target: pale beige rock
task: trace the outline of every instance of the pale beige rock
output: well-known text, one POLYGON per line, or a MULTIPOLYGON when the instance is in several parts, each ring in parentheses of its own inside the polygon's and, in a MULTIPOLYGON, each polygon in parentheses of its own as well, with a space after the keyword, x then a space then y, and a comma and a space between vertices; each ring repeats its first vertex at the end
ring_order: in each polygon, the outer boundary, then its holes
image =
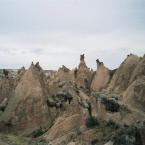
MULTIPOLYGON (((72 138, 76 138, 77 136, 77 132, 70 132, 62 136, 57 138, 51 142, 50 143, 50 144, 55 145, 66 145, 70 143, 68 142, 72 141, 72 138)), ((77 143, 76 145, 78 145, 77 143)), ((75 142, 73 142, 73 143, 74 143, 75 142)), ((71 142, 71 143, 72 143, 72 142, 71 142)))
POLYGON ((71 142, 66 145, 78 145, 74 142, 71 142))
POLYGON ((111 141, 110 141, 105 144, 103 145, 111 145, 115 144, 111 141))
POLYGON ((71 116, 66 117, 68 116, 63 116, 58 118, 53 126, 44 137, 46 140, 50 140, 51 141, 59 137, 65 135, 63 134, 67 134, 67 133, 79 128, 81 124, 81 118, 80 114, 75 114, 71 116))
POLYGON ((86 130, 84 133, 83 131, 82 138, 84 142, 90 142, 95 139, 96 139, 100 140, 103 136, 103 132, 101 130, 97 130, 96 132, 95 128, 93 131, 93 129, 90 129, 86 130))
POLYGON ((57 75, 60 81, 66 81, 69 80, 67 81, 72 80, 70 81, 74 80, 74 72, 68 69, 68 68, 63 65, 61 68, 60 67, 57 73, 57 75))
POLYGON ((18 70, 16 80, 17 80, 17 84, 18 83, 26 71, 24 66, 23 68, 22 66, 22 68, 18 70))
POLYGON ((0 81, 0 102, 3 101, 4 98, 9 98, 7 99, 11 98, 12 95, 13 97, 13 93, 15 86, 15 80, 13 78, 9 77, 10 78, 4 78, 1 80, 0 81))
POLYGON ((80 56, 80 63, 77 70, 76 71, 76 79, 75 80, 78 86, 81 87, 86 88, 86 89, 90 87, 91 80, 92 74, 91 70, 88 68, 86 64, 84 58, 85 60, 84 55, 84 54, 80 56))
POLYGON ((43 78, 43 71, 39 68, 33 64, 31 66, 25 73, 19 82, 15 90, 14 95, 9 101, 9 102, 5 111, 0 120, 7 123, 8 121, 12 126, 14 125, 15 126, 15 130, 22 132, 25 132, 26 134, 31 132, 35 129, 42 125, 42 126, 46 124, 46 123, 50 123, 52 118, 51 117, 46 101, 47 91, 43 78))
POLYGON ((98 60, 96 60, 97 66, 97 70, 95 75, 92 81, 91 86, 91 90, 95 91, 99 91, 103 89, 106 89, 110 80, 111 77, 109 69, 104 66, 103 62, 101 62, 98 60))
POLYGON ((140 60, 134 71, 133 70, 132 74, 130 81, 130 84, 138 78, 143 77, 141 76, 145 76, 145 54, 143 58, 140 58, 140 60))
POLYGON ((140 110, 145 110, 145 76, 140 78, 139 78, 132 83, 125 92, 123 96, 123 99, 124 103, 128 104, 135 107, 142 109, 140 110))
POLYGON ((116 93, 121 93, 126 90, 129 84, 129 82, 131 78, 132 74, 135 69, 135 68, 138 64, 140 59, 138 56, 131 54, 127 56, 127 57, 120 66, 117 70, 113 76, 113 77, 109 85, 108 90, 112 91, 116 93))
POLYGON ((54 94, 54 93, 59 91, 62 90, 62 86, 63 82, 69 81, 73 81, 74 79, 74 72, 73 70, 69 70, 68 68, 63 65, 62 67, 57 70, 59 71, 57 71, 52 75, 54 76, 51 76, 48 80, 48 84, 47 82, 48 89, 50 94, 54 94))

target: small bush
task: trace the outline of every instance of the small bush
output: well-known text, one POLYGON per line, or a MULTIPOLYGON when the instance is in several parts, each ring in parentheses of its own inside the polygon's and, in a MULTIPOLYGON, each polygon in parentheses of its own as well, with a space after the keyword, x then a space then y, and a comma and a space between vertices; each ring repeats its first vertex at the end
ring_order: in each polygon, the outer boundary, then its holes
POLYGON ((0 109, 0 111, 4 112, 6 107, 5 106, 1 106, 0 109))
POLYGON ((110 127, 114 129, 118 129, 120 126, 112 120, 109 120, 106 125, 106 126, 110 127))
POLYGON ((114 112, 119 112, 120 105, 115 101, 114 100, 110 100, 106 98, 102 98, 102 100, 101 100, 103 104, 104 104, 107 111, 114 112))
POLYGON ((87 118, 86 121, 86 126, 89 128, 91 128, 95 126, 99 125, 99 123, 98 119, 92 116, 91 116, 87 118))
POLYGON ((112 135, 111 139, 114 143, 114 145, 134 145, 135 143, 137 130, 136 127, 130 126, 126 128, 123 128, 119 130, 112 135))
POLYGON ((91 141, 91 145, 96 145, 97 142, 98 144, 98 139, 95 139, 91 141))
POLYGON ((39 129, 35 130, 32 134, 33 138, 36 138, 44 134, 46 132, 40 127, 39 129))

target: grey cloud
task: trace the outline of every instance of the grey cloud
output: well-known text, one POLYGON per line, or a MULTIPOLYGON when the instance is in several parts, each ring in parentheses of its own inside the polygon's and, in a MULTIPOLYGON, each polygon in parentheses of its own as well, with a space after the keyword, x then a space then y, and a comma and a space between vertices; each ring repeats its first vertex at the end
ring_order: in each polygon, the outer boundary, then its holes
POLYGON ((3 54, 13 55, 17 54, 17 50, 14 48, 0 48, 0 53, 3 54))
POLYGON ((79 57, 80 53, 85 53, 87 64, 96 70, 95 58, 100 58, 108 67, 113 68, 118 66, 128 53, 134 53, 138 55, 143 55, 145 52, 145 21, 144 17, 145 9, 145 0, 80 0, 7 0, 1 0, 0 3, 0 59, 1 57, 0 66, 7 66, 18 67, 22 64, 28 66, 32 60, 40 61, 44 68, 56 68, 63 64, 67 65, 72 68, 79 62, 79 57))
POLYGON ((27 50, 30 50, 30 53, 39 54, 37 55, 42 55, 46 53, 44 50, 45 49, 39 48, 31 48, 27 50))

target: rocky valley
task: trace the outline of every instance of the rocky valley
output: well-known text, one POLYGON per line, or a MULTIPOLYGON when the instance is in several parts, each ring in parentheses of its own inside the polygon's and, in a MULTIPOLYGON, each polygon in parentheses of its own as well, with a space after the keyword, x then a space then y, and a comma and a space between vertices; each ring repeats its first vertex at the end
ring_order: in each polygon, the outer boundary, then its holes
POLYGON ((117 69, 111 70, 102 62, 97 58, 96 63, 97 69, 94 71, 88 67, 85 61, 85 56, 83 53, 80 57, 80 63, 72 70, 63 65, 56 71, 46 71, 40 66, 39 62, 35 63, 32 62, 28 69, 22 68, 18 70, 0 70, 0 145, 145 145, 145 55, 141 57, 131 54, 127 55, 125 60, 120 65, 117 69))

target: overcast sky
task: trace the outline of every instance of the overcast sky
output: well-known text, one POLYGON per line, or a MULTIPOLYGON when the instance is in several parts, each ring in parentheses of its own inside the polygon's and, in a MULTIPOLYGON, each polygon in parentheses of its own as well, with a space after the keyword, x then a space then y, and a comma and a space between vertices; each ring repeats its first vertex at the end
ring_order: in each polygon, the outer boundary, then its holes
POLYGON ((85 53, 87 65, 96 70, 96 65, 95 60, 98 58, 105 63, 108 68, 116 68, 123 60, 127 54, 132 53, 142 56, 145 52, 145 0, 0 0, 0 68, 19 68, 22 66, 28 67, 31 63, 31 61, 40 61, 41 66, 45 69, 56 69, 63 64, 73 69, 79 62, 79 56, 81 53, 85 53))

